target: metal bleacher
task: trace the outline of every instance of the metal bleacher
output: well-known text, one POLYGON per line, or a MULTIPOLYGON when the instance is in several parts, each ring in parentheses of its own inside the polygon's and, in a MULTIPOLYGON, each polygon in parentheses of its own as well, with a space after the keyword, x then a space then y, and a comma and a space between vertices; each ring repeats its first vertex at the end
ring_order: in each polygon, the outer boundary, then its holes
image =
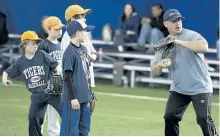
MULTIPOLYGON (((131 88, 135 87, 135 83, 139 82, 146 83, 154 83, 161 84, 170 85, 172 81, 168 78, 158 77, 152 77, 150 64, 154 57, 153 55, 149 55, 138 53, 127 53, 111 52, 107 51, 109 52, 99 52, 99 64, 98 62, 94 63, 94 68, 113 69, 113 62, 127 58, 133 58, 122 68, 125 70, 130 71, 130 80, 129 78, 131 88), (147 75, 140 75, 136 74, 139 72, 148 72, 151 74, 147 75), (106 60, 112 63, 104 63, 104 60, 106 60), (148 63, 145 62, 148 61, 148 63)), ((220 77, 218 72, 215 72, 215 68, 209 67, 210 75, 214 80, 213 81, 213 88, 218 89, 220 89, 218 78, 220 77)), ((111 73, 96 72, 95 75, 98 78, 113 79, 113 74, 111 73)), ((217 60, 213 60, 207 59, 206 61, 208 66, 210 65, 219 66, 219 61, 217 60)), ((101 43, 107 45, 113 45, 113 43, 112 42, 108 43, 103 42, 105 41, 99 41, 97 40, 92 43, 94 44, 99 44, 101 43)), ((216 49, 210 49, 209 48, 208 53, 217 53, 216 49)), ((168 69, 164 69, 163 68, 162 73, 168 73, 168 69)), ((124 46, 136 46, 135 44, 131 44, 131 45, 128 44, 124 46)))
MULTIPOLYGON (((109 59, 109 55, 112 59, 112 57, 116 57, 131 58, 133 57, 137 60, 132 60, 132 63, 132 64, 130 64, 124 65, 123 69, 131 72, 130 77, 130 86, 131 88, 135 87, 135 84, 136 82, 151 83, 166 84, 167 85, 171 84, 172 81, 170 79, 166 78, 156 77, 152 77, 151 73, 149 76, 136 75, 136 72, 151 72, 151 68, 149 64, 137 63, 139 62, 144 60, 148 60, 150 61, 155 57, 151 55, 138 54, 126 53, 119 53, 103 52, 101 56, 107 56, 109 59), (133 63, 135 62, 136 62, 134 65, 133 63)), ((98 68, 113 69, 113 64, 109 63, 94 63, 94 68, 98 68)), ((96 77, 104 78, 104 74, 106 79, 113 79, 113 74, 105 73, 98 73, 98 76, 96 77)), ((219 73, 217 72, 210 72, 210 76, 213 78, 219 78, 219 73)), ((208 60, 207 63, 209 64, 213 64, 217 65, 220 63, 216 60, 208 60)), ((219 84, 214 84, 213 82, 213 87, 217 89, 219 89, 219 84)), ((164 69, 163 68, 162 73, 168 73, 168 69, 164 69)))
MULTIPOLYGON (((147 55, 143 53, 125 53, 105 51, 100 50, 98 53, 99 54, 99 58, 95 63, 94 61, 95 78, 104 79, 108 79, 112 80, 114 75, 113 76, 113 72, 114 62, 128 58, 130 59, 123 67, 123 69, 129 72, 130 72, 130 77, 123 76, 123 79, 127 78, 128 79, 129 78, 130 87, 132 88, 136 86, 134 85, 139 82, 144 83, 155 83, 159 84, 170 85, 172 81, 167 77, 152 77, 151 73, 151 69, 150 65, 152 60, 155 57, 152 55, 147 55), (105 70, 111 70, 110 72, 105 70)), ((14 60, 18 58, 20 55, 13 52, 13 48, 18 48, 18 45, 12 45, 8 47, 3 51, 0 50, 1 56, 0 54, 0 58, 9 60, 10 63, 14 60)), ((213 82, 213 88, 218 89, 220 89, 219 82, 219 72, 216 72, 214 68, 210 67, 209 68, 211 78, 212 76, 213 82)), ((114 46, 114 42, 107 42, 99 40, 92 40, 93 45, 103 45, 114 46)), ((219 66, 219 62, 218 60, 208 59, 207 62, 208 65, 217 66, 219 66)), ((8 36, 12 39, 16 39, 20 38, 20 35, 12 34, 8 36)), ((129 46, 134 47, 138 45, 135 43, 129 43, 122 46, 129 46)), ((217 53, 216 49, 210 49, 209 48, 208 53, 217 53)), ((163 68, 162 73, 164 74, 168 74, 168 70, 163 68)), ((147 48, 150 45, 146 45, 147 48)))

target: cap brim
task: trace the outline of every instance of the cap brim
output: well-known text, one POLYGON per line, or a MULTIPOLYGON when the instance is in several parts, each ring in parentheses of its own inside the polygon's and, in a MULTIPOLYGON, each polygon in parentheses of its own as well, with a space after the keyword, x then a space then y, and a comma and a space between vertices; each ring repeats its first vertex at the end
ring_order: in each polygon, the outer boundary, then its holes
POLYGON ((76 14, 77 15, 84 14, 88 14, 92 12, 92 10, 90 9, 86 9, 76 14))
POLYGON ((180 19, 185 19, 183 16, 180 15, 176 16, 175 16, 167 20, 173 22, 175 22, 177 19, 182 18, 180 19))
POLYGON ((92 12, 92 10, 90 9, 85 9, 83 14, 88 14, 92 12))
POLYGON ((57 25, 51 28, 58 30, 56 29, 60 29, 65 26, 64 24, 60 24, 58 25, 57 25))
POLYGON ((87 26, 82 30, 91 31, 96 27, 94 26, 87 26))
POLYGON ((39 38, 30 38, 29 40, 39 41, 43 40, 42 39, 38 37, 39 38))

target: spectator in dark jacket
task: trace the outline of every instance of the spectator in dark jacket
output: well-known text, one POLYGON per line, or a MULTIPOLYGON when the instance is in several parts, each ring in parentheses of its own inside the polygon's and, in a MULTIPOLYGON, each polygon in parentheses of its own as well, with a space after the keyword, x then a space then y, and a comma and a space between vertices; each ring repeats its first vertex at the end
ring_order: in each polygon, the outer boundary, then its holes
POLYGON ((5 13, 4 15, 4 13, 0 11, 0 47, 1 49, 1 45, 2 45, 8 42, 9 39, 7 27, 7 17, 5 13))
POLYGON ((166 28, 164 27, 163 22, 163 16, 164 12, 163 7, 161 4, 154 4, 152 8, 152 13, 153 17, 150 18, 144 17, 141 22, 142 24, 142 26, 138 40, 138 44, 142 46, 143 45, 147 42, 151 44, 155 44, 156 42, 162 38, 167 36, 168 34, 168 32, 166 28))
POLYGON ((133 5, 129 4, 126 4, 124 10, 124 11, 120 19, 120 29, 123 35, 124 42, 136 42, 137 40, 139 29, 140 23, 140 19, 137 13, 136 13, 134 8, 133 5))

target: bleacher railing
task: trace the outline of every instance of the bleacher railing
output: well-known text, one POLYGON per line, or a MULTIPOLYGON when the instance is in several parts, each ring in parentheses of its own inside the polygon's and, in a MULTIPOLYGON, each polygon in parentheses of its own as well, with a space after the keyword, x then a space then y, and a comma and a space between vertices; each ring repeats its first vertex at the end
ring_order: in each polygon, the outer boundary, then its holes
MULTIPOLYGON (((123 69, 131 72, 130 81, 130 86, 131 88, 135 87, 135 83, 137 82, 152 83, 166 84, 170 85, 172 81, 168 78, 156 78, 151 76, 153 75, 145 76, 136 76, 136 72, 147 72, 151 73, 151 67, 146 65, 130 65, 126 64, 128 65, 124 65, 123 69)), ((99 52, 99 58, 104 58, 109 60, 112 61, 112 62, 118 60, 114 58, 132 58, 134 62, 138 63, 138 61, 142 60, 151 62, 154 57, 153 55, 140 54, 136 53, 123 53, 109 52, 105 52, 101 51, 103 52, 99 52)), ((21 55, 16 55, 14 54, 12 49, 17 47, 18 49, 18 45, 14 45, 13 47, 12 45, 10 51, 1 53, 1 56, 3 56, 7 58, 11 61, 12 61, 20 56, 21 55)), ((113 69, 113 63, 105 63, 101 61, 103 60, 99 60, 99 62, 92 63, 94 64, 94 68, 103 69, 113 69)), ((109 79, 113 79, 113 74, 102 72, 95 72, 95 77, 98 78, 109 79)), ((93 45, 107 45, 112 46, 115 44, 112 42, 107 42, 99 40, 92 40, 93 45)), ((208 58, 207 63, 209 65, 215 65, 219 66, 219 61, 217 60, 209 60, 208 58)), ((210 76, 215 79, 219 79, 219 72, 210 72, 210 76)), ((15 34, 9 34, 9 37, 13 39, 20 39, 21 35, 15 34)), ((220 89, 219 82, 218 80, 217 82, 213 81, 213 88, 220 89)), ((137 46, 137 44, 135 43, 131 43, 127 44, 122 45, 124 46, 137 46)), ((210 49, 209 48, 208 53, 215 53, 218 51, 215 49, 210 49)), ((168 69, 163 69, 162 72, 164 73, 168 73, 168 69)), ((144 45, 147 47, 150 45, 144 45)))

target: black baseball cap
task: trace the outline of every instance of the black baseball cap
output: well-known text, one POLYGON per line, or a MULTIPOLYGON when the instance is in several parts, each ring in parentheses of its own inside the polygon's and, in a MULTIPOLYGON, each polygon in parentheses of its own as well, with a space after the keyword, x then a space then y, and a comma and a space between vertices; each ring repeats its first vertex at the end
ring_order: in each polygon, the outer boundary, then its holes
POLYGON ((70 36, 71 36, 77 32, 78 31, 83 31, 83 30, 87 31, 91 31, 96 27, 94 26, 87 26, 83 27, 78 21, 74 20, 72 20, 67 26, 67 31, 69 35, 70 36))
POLYGON ((164 21, 169 21, 173 22, 180 18, 183 19, 185 19, 180 13, 178 10, 174 9, 170 9, 164 13, 163 18, 164 21))

